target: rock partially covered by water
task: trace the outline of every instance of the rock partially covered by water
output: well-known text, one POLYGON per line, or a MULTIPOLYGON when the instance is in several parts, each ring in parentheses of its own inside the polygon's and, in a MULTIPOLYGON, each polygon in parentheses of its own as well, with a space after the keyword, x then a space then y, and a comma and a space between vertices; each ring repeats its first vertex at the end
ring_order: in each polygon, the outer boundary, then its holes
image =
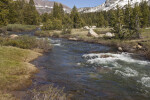
POLYGON ((97 33, 92 30, 94 29, 90 29, 88 33, 88 36, 98 37, 98 34, 97 33))
POLYGON ((111 55, 102 55, 99 57, 103 58, 114 57, 111 55))

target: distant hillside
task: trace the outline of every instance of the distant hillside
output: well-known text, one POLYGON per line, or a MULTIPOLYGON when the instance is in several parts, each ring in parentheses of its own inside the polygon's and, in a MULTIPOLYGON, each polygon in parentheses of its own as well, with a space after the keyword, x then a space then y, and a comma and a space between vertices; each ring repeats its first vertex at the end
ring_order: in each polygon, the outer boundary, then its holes
MULTIPOLYGON (((52 10, 53 9, 54 1, 42 0, 34 0, 36 8, 40 14, 45 13, 50 13, 52 10)), ((72 11, 70 10, 72 9, 67 6, 63 4, 64 10, 64 11, 68 13, 68 12, 72 11)), ((29 0, 25 0, 28 2, 29 2, 29 0)), ((59 3, 58 1, 57 3, 59 3)))
MULTIPOLYGON (((140 3, 140 2, 144 1, 144 0, 106 0, 104 4, 103 2, 103 4, 96 7, 90 7, 92 8, 88 7, 84 8, 79 8, 78 11, 81 12, 85 13, 94 12, 103 11, 107 11, 111 9, 116 9, 117 4, 119 7, 123 7, 128 4, 128 1, 129 1, 132 6, 136 3, 140 3)), ((145 0, 145 1, 148 1, 150 6, 150 1, 150 0, 145 0)))

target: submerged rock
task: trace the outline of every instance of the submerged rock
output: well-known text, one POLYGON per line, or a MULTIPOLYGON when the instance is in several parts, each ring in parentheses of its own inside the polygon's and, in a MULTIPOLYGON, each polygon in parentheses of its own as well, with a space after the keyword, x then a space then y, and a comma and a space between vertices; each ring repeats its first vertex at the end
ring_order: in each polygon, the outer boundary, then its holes
POLYGON ((104 74, 102 73, 107 73, 111 71, 111 69, 107 67, 99 67, 95 69, 98 71, 98 72, 104 74))

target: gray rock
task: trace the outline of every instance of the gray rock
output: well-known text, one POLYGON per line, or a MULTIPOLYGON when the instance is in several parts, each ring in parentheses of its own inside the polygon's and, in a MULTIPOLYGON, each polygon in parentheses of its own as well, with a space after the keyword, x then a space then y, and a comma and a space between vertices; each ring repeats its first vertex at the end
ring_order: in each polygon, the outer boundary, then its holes
POLYGON ((91 26, 92 29, 96 29, 96 26, 91 26))
POLYGON ((123 51, 122 47, 118 47, 118 50, 122 52, 123 51))
POLYGON ((87 30, 91 29, 87 26, 84 26, 84 29, 89 29, 87 30))
POLYGON ((94 29, 89 29, 88 36, 98 37, 98 34, 97 33, 92 30, 94 29))
POLYGON ((105 37, 109 37, 110 38, 114 37, 114 34, 110 32, 107 32, 105 35, 105 37))
POLYGON ((9 36, 11 37, 9 38, 13 39, 19 37, 18 35, 14 34, 13 34, 9 36))

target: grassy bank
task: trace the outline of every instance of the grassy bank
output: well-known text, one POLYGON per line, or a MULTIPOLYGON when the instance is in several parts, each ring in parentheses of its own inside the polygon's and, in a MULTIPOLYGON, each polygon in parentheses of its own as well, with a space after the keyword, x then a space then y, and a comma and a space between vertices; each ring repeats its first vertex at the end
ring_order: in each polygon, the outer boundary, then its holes
POLYGON ((20 36, 15 37, 15 38, 8 35, 3 35, 5 36, 0 36, 0 100, 13 100, 17 99, 10 94, 9 94, 10 92, 15 90, 19 90, 23 88, 27 88, 28 86, 32 84, 32 82, 31 77, 34 76, 32 75, 38 71, 38 70, 35 66, 29 63, 31 61, 41 55, 39 52, 44 53, 42 52, 47 52, 52 48, 48 40, 46 39, 38 39, 35 37, 26 35, 20 36))
POLYGON ((20 89, 25 88, 30 85, 32 84, 31 76, 38 71, 36 67, 33 65, 29 63, 31 61, 41 55, 41 54, 38 53, 30 50, 22 49, 14 47, 8 46, 0 46, 0 89, 1 87, 0 94, 0 100, 11 100, 13 98, 10 94, 6 94, 13 90, 17 90, 20 89))
POLYGON ((38 27, 34 25, 30 25, 16 24, 8 24, 7 26, 3 27, 2 26, 2 30, 11 31, 16 32, 29 31, 33 30, 37 28, 38 27))
POLYGON ((111 39, 105 39, 105 33, 110 32, 111 30, 111 28, 98 28, 93 30, 97 33, 98 33, 99 37, 98 38, 92 37, 87 36, 88 32, 88 30, 84 29, 73 29, 72 28, 71 33, 67 34, 62 34, 62 33, 60 30, 59 33, 56 31, 55 30, 51 31, 38 31, 37 30, 36 35, 41 36, 43 36, 48 37, 46 36, 55 37, 60 37, 67 38, 71 40, 79 40, 88 42, 99 43, 104 45, 108 45, 113 47, 117 49, 119 48, 117 47, 121 47, 122 48, 124 52, 130 52, 137 53, 141 54, 145 56, 149 59, 150 59, 150 28, 142 29, 141 30, 141 34, 142 38, 140 39, 127 40, 111 39))

